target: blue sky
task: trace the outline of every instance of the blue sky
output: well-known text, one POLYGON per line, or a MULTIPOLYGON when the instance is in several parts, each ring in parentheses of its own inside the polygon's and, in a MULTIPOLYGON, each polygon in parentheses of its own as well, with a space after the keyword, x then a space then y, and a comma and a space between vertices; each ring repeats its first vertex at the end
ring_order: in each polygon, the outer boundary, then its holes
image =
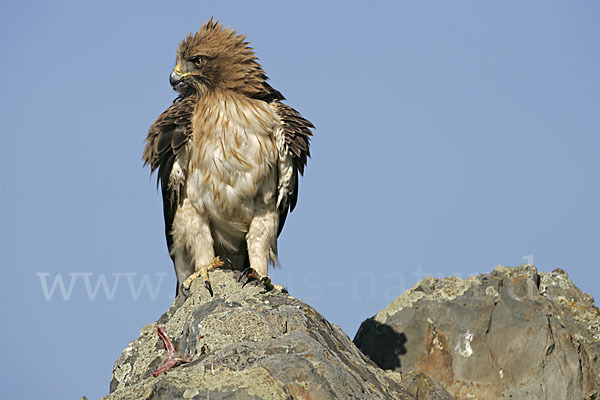
POLYGON ((546 272, 561 266, 584 291, 599 297, 597 259, 600 240, 600 54, 598 49, 600 6, 595 1, 520 1, 346 2, 301 2, 131 1, 121 2, 43 1, 3 2, 0 6, 0 111, 1 115, 0 178, 2 183, 0 240, 3 360, 0 373, 5 398, 97 398, 107 393, 114 360, 144 325, 156 320, 172 303, 175 278, 164 240, 160 194, 140 161, 147 128, 175 97, 167 81, 179 42, 213 15, 251 40, 274 87, 283 92, 292 106, 317 125, 306 175, 301 181, 299 203, 279 239, 281 268, 272 272, 273 281, 286 285, 293 295, 309 303, 353 337, 361 321, 380 310, 424 275, 464 277, 490 271, 496 264, 515 265, 530 261, 546 272))

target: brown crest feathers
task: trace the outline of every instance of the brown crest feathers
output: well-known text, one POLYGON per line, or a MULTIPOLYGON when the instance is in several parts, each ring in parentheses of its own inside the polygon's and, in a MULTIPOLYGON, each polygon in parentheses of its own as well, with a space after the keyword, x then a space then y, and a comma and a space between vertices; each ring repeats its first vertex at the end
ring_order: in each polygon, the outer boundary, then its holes
POLYGON ((199 55, 209 58, 202 72, 203 73, 202 82, 209 88, 217 88, 235 91, 250 97, 267 101, 280 100, 284 98, 281 94, 266 83, 268 78, 260 65, 253 49, 247 41, 245 36, 237 33, 229 27, 225 27, 219 22, 212 19, 203 25, 197 33, 188 35, 180 45, 177 53, 178 61, 186 60, 199 55))

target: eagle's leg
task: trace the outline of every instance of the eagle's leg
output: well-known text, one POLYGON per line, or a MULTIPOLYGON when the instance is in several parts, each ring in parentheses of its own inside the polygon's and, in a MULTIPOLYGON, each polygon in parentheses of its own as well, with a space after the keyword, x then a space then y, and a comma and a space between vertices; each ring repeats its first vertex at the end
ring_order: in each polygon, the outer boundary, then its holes
POLYGON ((275 288, 281 290, 285 290, 281 285, 273 285, 268 275, 268 266, 269 262, 278 265, 277 257, 276 236, 278 221, 278 215, 274 207, 265 204, 261 204, 256 206, 256 213, 250 224, 246 237, 250 267, 244 270, 238 281, 245 276, 247 279, 243 286, 251 282, 256 282, 265 286, 265 291, 269 291, 275 288))
POLYGON ((192 274, 182 283, 182 288, 184 293, 188 292, 193 281, 201 277, 204 281, 204 285, 209 292, 212 298, 213 294, 212 286, 211 286, 209 278, 209 270, 219 268, 227 265, 231 267, 231 263, 226 257, 216 256, 210 264, 200 267, 199 271, 192 274))
POLYGON ((179 289, 185 296, 193 281, 199 277, 203 277, 207 288, 212 297, 213 293, 208 278, 208 270, 224 265, 224 259, 215 258, 214 243, 211 232, 209 220, 203 209, 193 205, 189 199, 185 199, 175 214, 172 231, 173 239, 173 253, 175 257, 175 266, 178 280, 181 284, 179 289))

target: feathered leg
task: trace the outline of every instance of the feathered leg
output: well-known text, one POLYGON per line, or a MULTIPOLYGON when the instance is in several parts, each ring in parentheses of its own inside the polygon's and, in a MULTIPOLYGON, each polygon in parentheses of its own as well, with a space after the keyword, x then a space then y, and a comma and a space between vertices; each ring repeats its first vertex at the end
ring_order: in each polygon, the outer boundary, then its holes
POLYGON ((177 211, 173 224, 173 252, 175 255, 175 266, 178 282, 181 283, 180 289, 184 294, 188 292, 193 281, 199 277, 204 279, 205 286, 212 297, 213 293, 208 274, 209 269, 221 267, 228 262, 224 259, 215 256, 213 245, 213 241, 208 218, 199 210, 191 205, 190 200, 186 199, 177 211), (186 252, 189 253, 190 257, 182 257, 186 252))
POLYGON ((252 281, 256 281, 264 285, 267 291, 276 288, 280 290, 284 290, 282 286, 272 284, 268 274, 268 264, 271 263, 278 265, 276 244, 278 220, 277 212, 267 205, 259 204, 256 209, 254 217, 250 224, 246 237, 250 267, 245 269, 240 277, 240 281, 245 275, 248 279, 243 286, 252 281))

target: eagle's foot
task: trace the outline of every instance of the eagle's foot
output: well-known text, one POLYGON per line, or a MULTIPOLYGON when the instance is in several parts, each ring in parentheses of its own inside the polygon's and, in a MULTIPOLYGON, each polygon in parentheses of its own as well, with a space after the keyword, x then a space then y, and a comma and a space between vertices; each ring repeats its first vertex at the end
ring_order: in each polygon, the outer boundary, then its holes
POLYGON ((247 279, 242 286, 243 289, 247 284, 252 283, 263 285, 265 289, 262 294, 272 291, 274 289, 287 294, 287 290, 281 285, 274 285, 271 281, 270 277, 266 276, 263 276, 254 269, 249 267, 243 271, 238 280, 239 283, 245 276, 247 279))
POLYGON ((182 283, 181 288, 182 293, 187 297, 189 294, 189 290, 193 281, 201 277, 203 278, 205 287, 210 293, 211 297, 214 295, 211 284, 209 278, 209 270, 213 269, 220 268, 227 265, 229 268, 233 269, 231 261, 227 257, 217 256, 213 260, 209 265, 201 267, 199 271, 196 272, 191 275, 182 283))
POLYGON ((164 347, 167 352, 167 357, 161 362, 156 370, 152 374, 153 377, 156 377, 172 368, 184 363, 191 361, 190 356, 178 354, 175 350, 174 346, 166 334, 163 328, 157 325, 157 330, 159 336, 163 342, 164 347))

